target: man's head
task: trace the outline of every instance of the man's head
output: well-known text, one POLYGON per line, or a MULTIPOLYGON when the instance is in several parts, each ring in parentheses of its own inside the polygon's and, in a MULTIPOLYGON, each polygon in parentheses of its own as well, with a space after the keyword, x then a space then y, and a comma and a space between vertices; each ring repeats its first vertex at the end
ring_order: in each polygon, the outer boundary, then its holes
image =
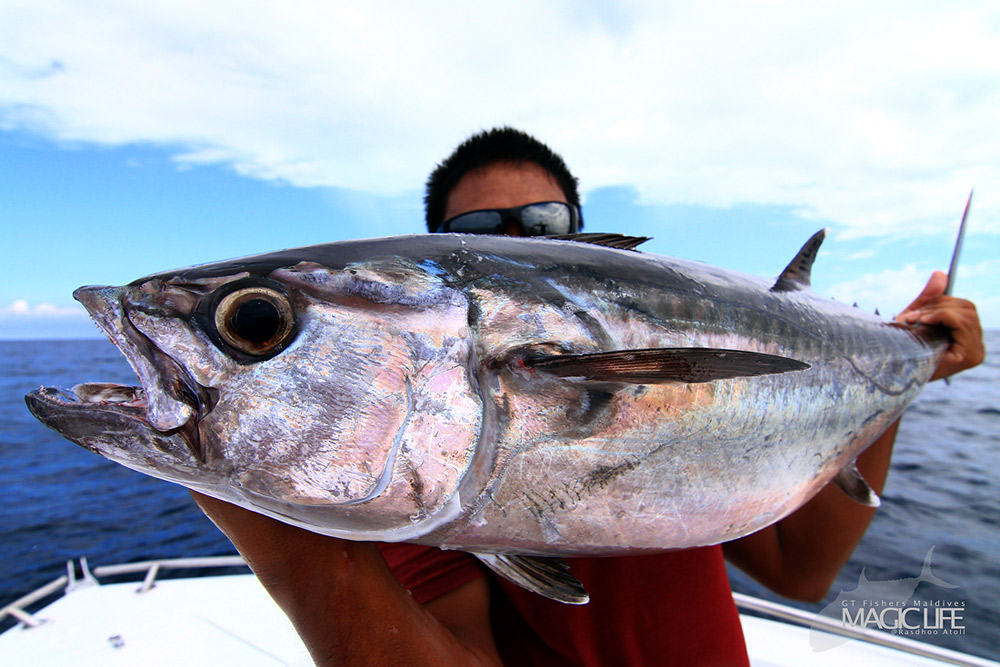
MULTIPOLYGON (((516 208, 540 202, 567 202, 576 229, 582 226, 579 211, 579 197, 576 178, 571 174, 562 158, 543 143, 521 131, 506 126, 478 133, 466 140, 431 173, 426 186, 425 211, 428 232, 442 231, 442 224, 460 214, 483 209, 501 209, 516 208)), ((511 212, 512 216, 544 221, 548 215, 563 215, 567 207, 554 204, 548 207, 532 207, 528 210, 511 212)), ((507 233, 519 233, 518 229, 510 228, 507 233)))

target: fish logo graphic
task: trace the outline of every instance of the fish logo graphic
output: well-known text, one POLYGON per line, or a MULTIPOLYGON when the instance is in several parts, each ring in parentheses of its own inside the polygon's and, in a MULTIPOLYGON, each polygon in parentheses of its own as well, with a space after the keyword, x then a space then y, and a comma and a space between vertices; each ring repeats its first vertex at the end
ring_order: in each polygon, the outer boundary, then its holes
MULTIPOLYGON (((943 588, 952 589, 959 586, 946 582, 932 573, 931 564, 934 549, 932 545, 925 555, 922 570, 919 576, 883 581, 870 581, 862 569, 857 588, 849 591, 841 591, 835 600, 818 612, 817 617, 822 616, 844 623, 844 610, 862 610, 862 616, 855 618, 863 618, 863 610, 899 608, 912 598, 918 585, 922 583, 929 583, 943 588)), ((815 621, 811 626, 810 637, 810 644, 814 652, 821 652, 840 645, 848 641, 847 637, 825 633, 815 621)))

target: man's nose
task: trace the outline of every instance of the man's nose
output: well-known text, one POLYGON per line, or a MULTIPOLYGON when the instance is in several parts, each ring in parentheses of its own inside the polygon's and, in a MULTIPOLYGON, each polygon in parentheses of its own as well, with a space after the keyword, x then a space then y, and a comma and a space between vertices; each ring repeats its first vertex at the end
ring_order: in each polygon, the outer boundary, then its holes
POLYGON ((515 236, 524 236, 525 234, 518 220, 514 218, 506 218, 502 224, 502 232, 504 235, 515 236))

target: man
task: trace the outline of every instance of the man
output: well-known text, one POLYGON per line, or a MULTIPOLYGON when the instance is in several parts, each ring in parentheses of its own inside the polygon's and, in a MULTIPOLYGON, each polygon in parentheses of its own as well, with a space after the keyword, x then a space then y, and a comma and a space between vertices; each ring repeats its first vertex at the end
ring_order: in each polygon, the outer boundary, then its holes
MULTIPOLYGON (((292 619, 318 664, 499 664, 502 659, 510 664, 746 664, 746 654, 721 555, 780 594, 799 599, 821 599, 867 528, 874 511, 850 501, 839 489, 826 488, 805 506, 776 525, 723 546, 631 558, 573 559, 571 569, 591 592, 591 603, 581 607, 559 605, 490 576, 469 555, 406 545, 382 545, 385 560, 375 545, 322 537, 199 495, 196 500, 242 553, 272 596, 292 619), (398 577, 412 590, 412 595, 397 582, 398 577)), ((428 229, 527 235, 579 230, 581 223, 576 182, 559 156, 532 138, 508 127, 479 134, 463 144, 430 176, 426 201, 428 229)), ((983 358, 982 334, 973 304, 943 295, 943 275, 937 272, 904 315, 904 319, 949 327, 955 340, 936 372, 935 380, 978 364, 983 358)), ((894 425, 859 458, 859 468, 876 491, 882 490, 898 423, 894 425)))

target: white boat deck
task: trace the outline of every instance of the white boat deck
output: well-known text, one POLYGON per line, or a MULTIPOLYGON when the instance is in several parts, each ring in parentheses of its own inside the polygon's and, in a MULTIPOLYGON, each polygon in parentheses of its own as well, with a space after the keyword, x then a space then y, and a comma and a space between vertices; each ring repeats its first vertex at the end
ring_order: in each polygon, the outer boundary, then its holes
MULTIPOLYGON (((174 568, 229 567, 243 563, 237 556, 208 559, 183 559, 94 568, 97 577, 130 572, 145 576, 143 582, 99 584, 82 560, 83 578, 78 580, 70 563, 67 575, 0 610, 0 618, 11 614, 22 623, 0 635, 0 665, 64 665, 87 666, 140 665, 239 666, 312 665, 309 656, 288 620, 251 574, 155 580, 161 570, 174 568), (26 611, 44 596, 65 589, 66 594, 36 612, 26 611)), ((1000 667, 999 663, 868 630, 885 646, 873 644, 869 639, 854 638, 818 654, 811 649, 809 627, 742 614, 742 622, 753 667, 851 666, 938 667, 951 664, 984 667, 1000 667)), ((809 624, 816 616, 784 606, 736 595, 738 605, 790 621, 809 624)))
MULTIPOLYGON (((0 664, 9 665, 214 665, 244 665, 248 666, 313 665, 308 653, 286 617, 251 574, 242 574, 165 580, 98 585, 88 581, 73 583, 68 593, 29 617, 39 626, 20 625, 0 635, 0 664)), ((242 563, 238 558, 218 561, 220 566, 242 563)), ((98 576, 108 573, 96 568, 98 576)))

